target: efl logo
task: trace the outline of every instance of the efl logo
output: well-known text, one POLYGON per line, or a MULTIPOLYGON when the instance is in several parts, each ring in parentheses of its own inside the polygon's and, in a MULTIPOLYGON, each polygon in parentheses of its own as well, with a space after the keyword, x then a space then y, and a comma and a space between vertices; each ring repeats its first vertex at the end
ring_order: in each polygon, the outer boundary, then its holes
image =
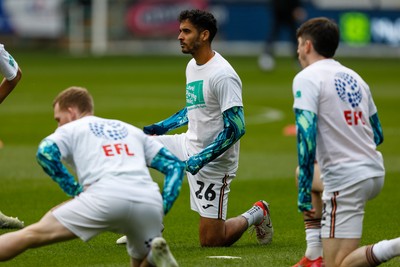
POLYGON ((365 121, 362 115, 362 112, 360 111, 345 110, 344 113, 344 117, 347 124, 351 126, 355 125, 359 125, 360 124, 365 125, 365 121))
POLYGON ((115 144, 106 145, 102 146, 105 156, 110 157, 118 155, 124 155, 122 154, 129 156, 134 156, 134 153, 129 150, 128 144, 117 143, 115 144))

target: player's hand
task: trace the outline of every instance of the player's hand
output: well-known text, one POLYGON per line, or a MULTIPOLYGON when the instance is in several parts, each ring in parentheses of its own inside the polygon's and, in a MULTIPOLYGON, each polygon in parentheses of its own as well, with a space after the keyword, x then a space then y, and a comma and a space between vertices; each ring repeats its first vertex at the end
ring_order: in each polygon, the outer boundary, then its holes
MULTIPOLYGON (((314 210, 313 209, 311 202, 302 202, 298 201, 298 210, 303 213, 307 212, 308 213, 312 211, 310 210, 314 210)), ((314 212, 315 214, 315 211, 314 212)))
POLYGON ((163 127, 156 124, 154 124, 147 126, 143 127, 144 134, 145 133, 149 135, 161 135, 165 134, 168 130, 163 127))
POLYGON ((195 157, 191 157, 185 162, 186 164, 186 171, 190 172, 193 175, 197 174, 201 168, 202 167, 196 159, 195 157))
POLYGON ((310 210, 303 211, 303 214, 306 218, 313 219, 315 218, 315 214, 316 212, 314 208, 313 208, 310 210))

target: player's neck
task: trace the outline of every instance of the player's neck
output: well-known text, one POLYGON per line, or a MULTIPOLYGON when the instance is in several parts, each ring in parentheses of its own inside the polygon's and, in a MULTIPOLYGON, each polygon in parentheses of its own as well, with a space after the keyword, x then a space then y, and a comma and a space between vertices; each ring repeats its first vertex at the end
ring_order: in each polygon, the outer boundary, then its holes
POLYGON ((207 63, 215 54, 215 53, 210 47, 206 47, 208 48, 200 49, 194 54, 193 53, 193 57, 195 60, 197 65, 203 65, 207 63))
POLYGON ((311 56, 308 59, 308 66, 313 64, 313 63, 317 62, 321 60, 327 59, 327 58, 318 54, 315 54, 311 56))

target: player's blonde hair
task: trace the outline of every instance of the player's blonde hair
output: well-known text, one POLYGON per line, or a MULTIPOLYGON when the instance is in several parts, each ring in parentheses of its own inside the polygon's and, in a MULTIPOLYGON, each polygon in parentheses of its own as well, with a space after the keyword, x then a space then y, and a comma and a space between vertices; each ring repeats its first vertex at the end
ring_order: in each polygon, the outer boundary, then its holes
POLYGON ((93 99, 91 95, 86 88, 75 86, 71 86, 58 94, 55 98, 53 102, 53 109, 58 102, 60 110, 65 110, 71 107, 77 107, 79 111, 83 114, 94 114, 94 103, 93 99))

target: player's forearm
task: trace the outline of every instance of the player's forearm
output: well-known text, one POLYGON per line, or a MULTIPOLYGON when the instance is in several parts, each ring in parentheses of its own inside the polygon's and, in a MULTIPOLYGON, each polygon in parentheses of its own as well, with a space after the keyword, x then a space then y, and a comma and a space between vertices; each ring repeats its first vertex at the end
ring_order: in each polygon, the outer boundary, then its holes
POLYGON ((145 126, 143 129, 146 134, 155 135, 162 135, 172 130, 188 124, 187 109, 186 107, 185 107, 170 117, 164 120, 148 126, 145 126))
POLYGON ((227 150, 241 138, 245 133, 245 124, 244 120, 243 107, 238 107, 238 106, 229 109, 223 113, 224 127, 222 131, 212 143, 199 153, 189 158, 187 162, 187 171, 193 174, 197 173, 202 167, 216 158, 222 154, 227 150))
POLYGON ((185 171, 185 164, 176 157, 165 148, 162 148, 158 153, 153 159, 151 163, 151 167, 165 174, 165 178, 162 193, 164 210, 164 214, 168 213, 178 196, 180 192, 181 187, 185 171))
POLYGON ((56 182, 67 195, 72 197, 80 194, 83 190, 82 186, 78 183, 61 162, 61 154, 57 145, 53 142, 48 140, 43 140, 39 146, 36 156, 38 162, 46 173, 56 182))
POLYGON ((5 99, 12 91, 16 86, 20 80, 22 76, 22 73, 20 69, 19 68, 15 78, 11 80, 8 80, 4 78, 3 79, 0 85, 0 105, 5 99))
POLYGON ((297 139, 298 161, 299 166, 298 189, 298 207, 299 211, 306 211, 312 209, 311 200, 311 194, 312 182, 314 174, 314 166, 316 150, 317 119, 316 114, 311 112, 297 109, 295 109, 297 132, 297 139))
POLYGON ((376 113, 370 117, 370 121, 373 131, 374 137, 374 141, 376 145, 380 145, 383 141, 384 139, 382 127, 377 113, 376 113))

